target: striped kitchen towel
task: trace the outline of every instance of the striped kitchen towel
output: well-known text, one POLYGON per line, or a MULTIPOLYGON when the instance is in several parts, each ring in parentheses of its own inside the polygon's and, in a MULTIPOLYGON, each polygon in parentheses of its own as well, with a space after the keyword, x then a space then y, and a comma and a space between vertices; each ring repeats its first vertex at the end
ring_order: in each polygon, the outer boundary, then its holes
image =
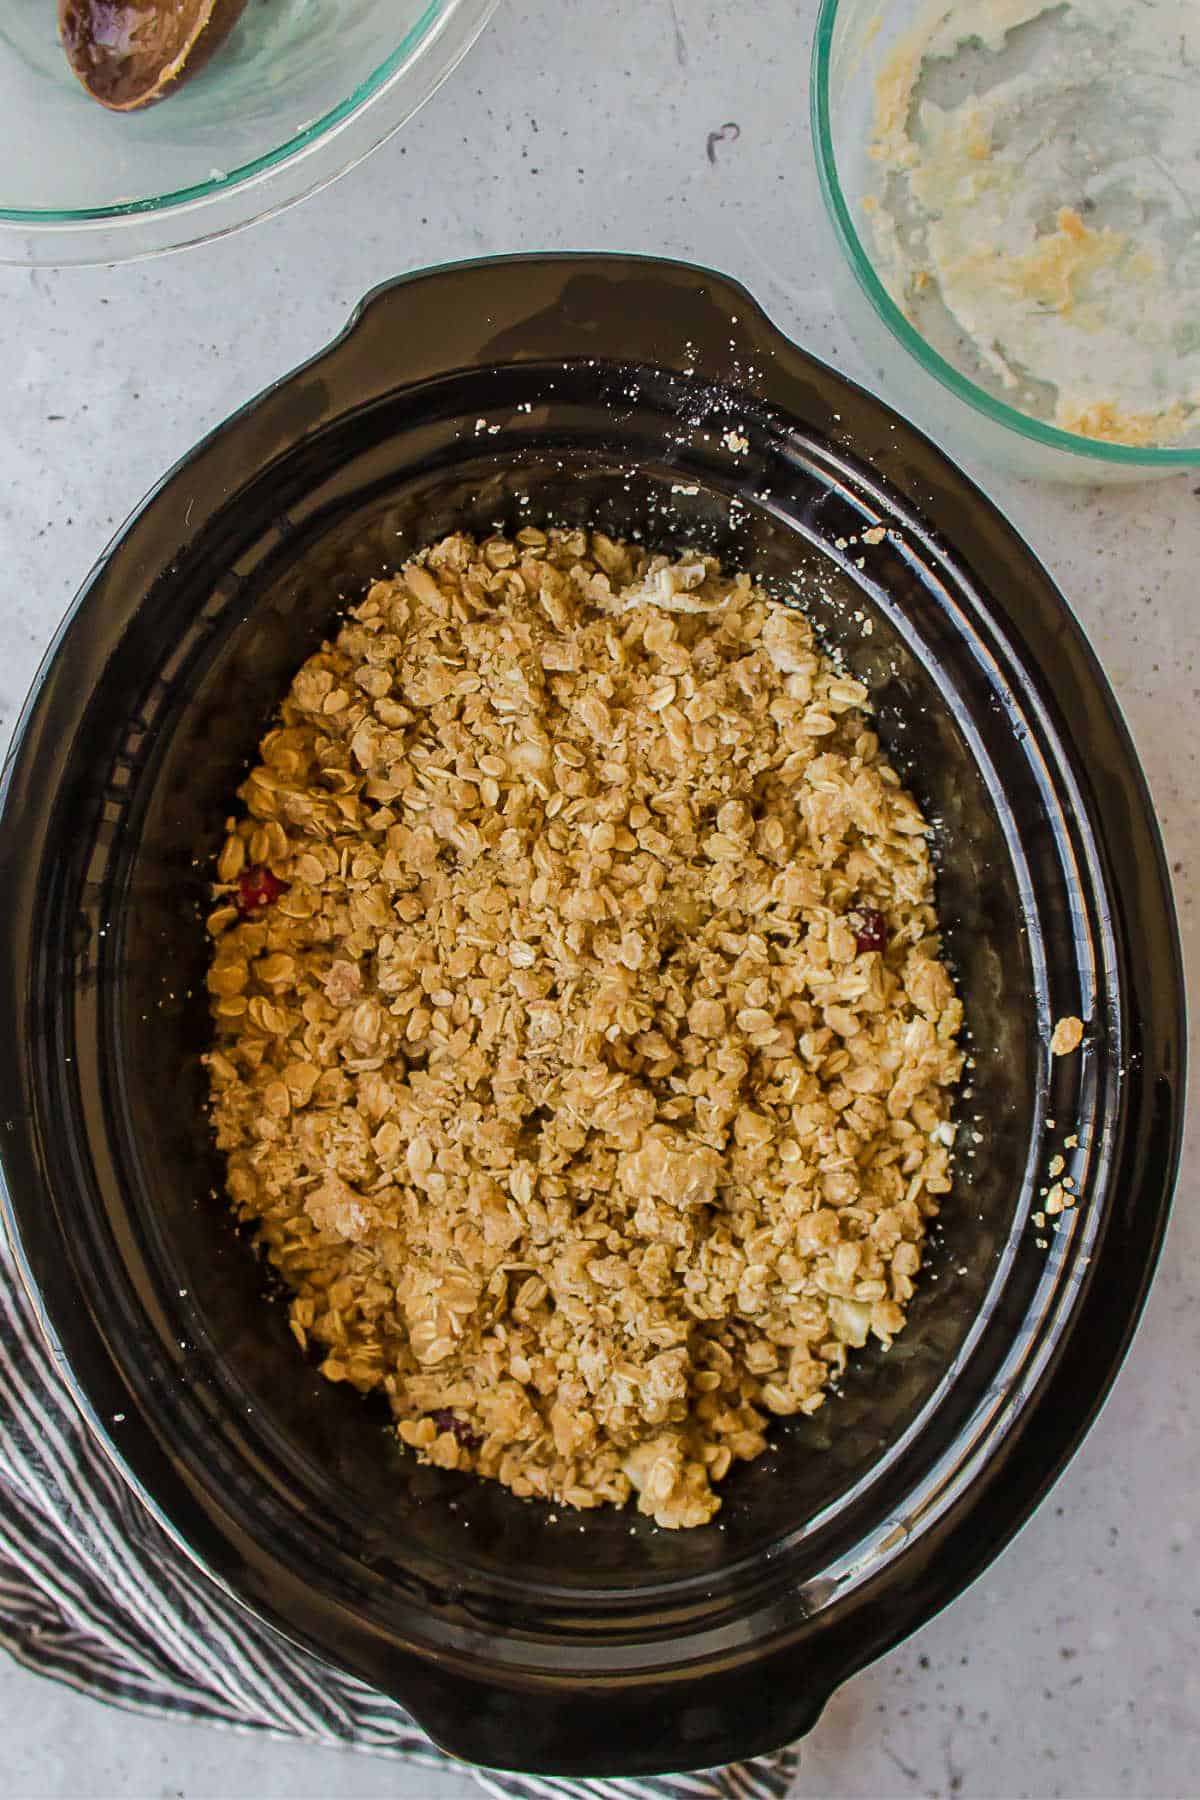
MULTIPOLYGON (((429 1766, 450 1764, 397 1703, 301 1651, 237 1606, 198 1572, 130 1493, 87 1431, 62 1384, 0 1237, 0 1644, 26 1667, 129 1710, 164 1716, 185 1716, 217 1725, 398 1757, 429 1766)), ((773 1757, 699 1774, 621 1780, 555 1780, 472 1769, 483 1790, 513 1800, 567 1796, 580 1800, 782 1800, 795 1776, 799 1759, 789 1750, 773 1757)))

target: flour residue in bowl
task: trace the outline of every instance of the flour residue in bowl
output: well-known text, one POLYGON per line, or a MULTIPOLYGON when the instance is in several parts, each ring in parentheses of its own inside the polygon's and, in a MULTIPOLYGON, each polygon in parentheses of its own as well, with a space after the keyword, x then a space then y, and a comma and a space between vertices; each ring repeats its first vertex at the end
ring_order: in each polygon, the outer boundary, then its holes
POLYGON ((1141 446, 1200 443, 1200 105, 1200 8, 1186 0, 1074 0, 1056 6, 1033 0, 936 0, 892 51, 878 78, 871 153, 880 179, 865 200, 884 282, 911 321, 938 352, 998 397, 1040 419, 1092 438, 1141 446))

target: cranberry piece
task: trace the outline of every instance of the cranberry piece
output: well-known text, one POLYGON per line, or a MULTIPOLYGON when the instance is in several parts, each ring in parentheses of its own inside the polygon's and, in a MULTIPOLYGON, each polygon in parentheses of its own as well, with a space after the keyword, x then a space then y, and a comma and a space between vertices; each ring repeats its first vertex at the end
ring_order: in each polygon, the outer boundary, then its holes
POLYGON ((482 1441, 478 1434, 464 1421, 449 1409, 439 1409, 430 1414, 439 1433, 450 1432, 461 1446, 469 1450, 476 1449, 482 1441))
POLYGON ((874 908, 860 907, 855 909, 852 919, 856 918, 860 922, 855 929, 855 939, 859 953, 886 951, 890 938, 890 931, 883 913, 874 908))
POLYGON ((249 916, 275 902, 289 885, 276 877, 265 865, 254 865, 243 871, 237 879, 236 905, 243 917, 249 916))

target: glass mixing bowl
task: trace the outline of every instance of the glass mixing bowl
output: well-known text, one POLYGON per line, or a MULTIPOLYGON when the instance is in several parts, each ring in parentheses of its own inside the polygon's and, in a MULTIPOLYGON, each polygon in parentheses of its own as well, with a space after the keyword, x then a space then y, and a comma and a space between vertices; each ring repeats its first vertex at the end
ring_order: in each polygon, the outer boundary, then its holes
MULTIPOLYGON (((881 172, 868 150, 876 131, 877 81, 900 74, 899 60, 935 14, 950 13, 930 0, 823 0, 814 43, 811 83, 812 128, 818 173, 836 244, 830 267, 841 316, 884 384, 889 399, 958 454, 985 458, 1020 475, 1087 484, 1126 482, 1200 470, 1200 444, 1184 439, 1180 447, 1144 448, 1102 441, 1061 428, 1007 403, 996 386, 970 377, 953 348, 953 332, 941 332, 943 355, 902 309, 889 287, 866 208, 877 198, 881 172)), ((1139 226, 1178 187, 1177 202, 1169 202, 1185 242, 1177 268, 1200 313, 1200 260, 1186 166, 1170 168, 1169 137, 1194 99, 1196 87, 1127 45, 1111 66, 1094 56, 1065 81, 1061 101, 1040 117, 1032 109, 1018 127, 1029 130, 1031 154, 1054 142, 1065 183, 1059 202, 1081 205, 1091 225, 1139 226)), ((957 106, 973 88, 1018 71, 1039 55, 1071 53, 1062 28, 1063 8, 1050 9, 1005 34, 1002 23, 1037 10, 980 5, 979 32, 994 34, 988 52, 975 39, 939 62, 937 92, 944 106, 957 106)))
POLYGON ((111 114, 88 96, 72 73, 58 38, 54 0, 7 0, 0 23, 0 106, 6 120, 4 172, 0 179, 0 262, 51 265, 124 261, 215 237, 277 210, 344 173, 406 121, 449 74, 485 25, 495 0, 251 0, 229 39, 201 72, 161 103, 132 114, 111 114))

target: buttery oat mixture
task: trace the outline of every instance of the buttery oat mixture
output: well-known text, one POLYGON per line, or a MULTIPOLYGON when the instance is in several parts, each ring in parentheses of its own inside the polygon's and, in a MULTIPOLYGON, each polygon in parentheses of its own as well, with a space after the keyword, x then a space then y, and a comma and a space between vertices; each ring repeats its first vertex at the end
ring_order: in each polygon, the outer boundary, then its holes
POLYGON ((1190 0, 924 0, 878 72, 870 154, 876 170, 864 203, 882 278, 905 315, 941 354, 1002 400, 1064 429, 1097 440, 1141 447, 1200 444, 1200 243, 1194 199, 1200 179, 1200 112, 1192 100, 1200 80, 1200 7, 1190 0))
POLYGON ((430 1462, 499 1479, 517 1493, 585 1508, 630 1497, 662 1526, 699 1526, 721 1505, 713 1483, 764 1449, 770 1417, 817 1410, 853 1348, 900 1332, 938 1196, 947 1190, 961 1009, 939 951, 925 820, 884 759, 866 714, 867 690, 817 650, 805 617, 699 555, 672 562, 594 533, 525 529, 513 541, 450 536, 371 589, 334 639, 299 671, 227 828, 213 913, 211 1103, 231 1199, 291 1288, 291 1330, 331 1380, 387 1393, 402 1440, 430 1462))

